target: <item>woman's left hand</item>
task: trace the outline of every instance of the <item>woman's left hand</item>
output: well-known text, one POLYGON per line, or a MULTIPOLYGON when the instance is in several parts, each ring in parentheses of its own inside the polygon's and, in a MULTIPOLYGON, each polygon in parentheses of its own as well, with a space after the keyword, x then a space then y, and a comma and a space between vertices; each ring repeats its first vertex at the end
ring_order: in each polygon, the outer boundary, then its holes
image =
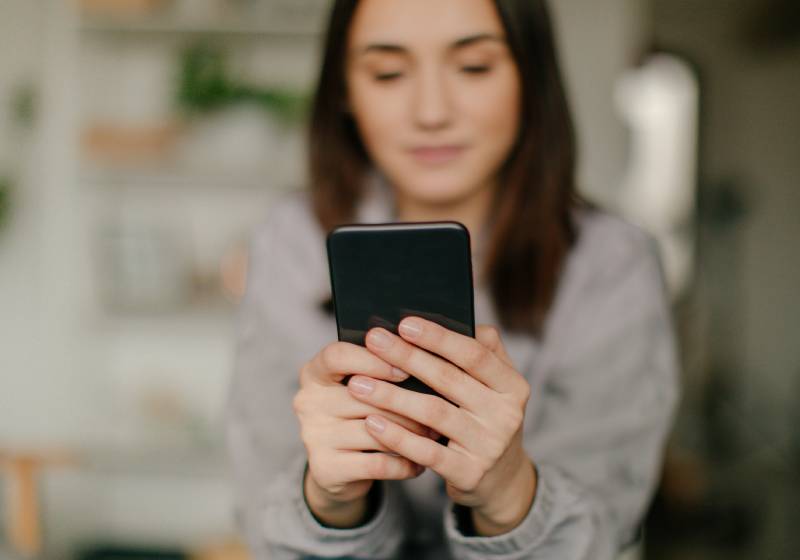
POLYGON ((366 338, 367 348, 385 361, 419 379, 451 402, 436 396, 408 390, 388 382, 358 375, 351 377, 347 386, 354 396, 377 407, 412 419, 450 438, 446 447, 429 438, 420 436, 381 416, 371 415, 366 418, 369 432, 388 448, 414 462, 437 472, 447 482, 447 493, 455 503, 472 508, 472 519, 477 532, 482 535, 502 534, 516 527, 531 507, 536 487, 535 470, 522 445, 523 420, 530 389, 527 380, 515 370, 496 329, 489 326, 479 326, 473 338, 453 332, 433 322, 416 317, 403 319, 399 326, 400 337, 382 328, 371 329, 366 338))

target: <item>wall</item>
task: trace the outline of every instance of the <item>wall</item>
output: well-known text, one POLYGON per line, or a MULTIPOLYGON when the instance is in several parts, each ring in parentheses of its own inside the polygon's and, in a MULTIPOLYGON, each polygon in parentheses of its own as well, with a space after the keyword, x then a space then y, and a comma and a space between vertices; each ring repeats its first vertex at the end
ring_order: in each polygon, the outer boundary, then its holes
POLYGON ((614 207, 627 158, 627 134, 615 111, 613 98, 616 81, 622 72, 631 65, 648 41, 650 10, 650 0, 609 0, 597 1, 575 0, 559 0, 550 2, 555 19, 565 76, 577 127, 579 150, 579 179, 582 190, 598 201, 614 207))
POLYGON ((757 9, 766 5, 758 0, 717 1, 687 0, 660 0, 655 3, 656 31, 660 44, 686 53, 700 69, 704 92, 703 141, 703 188, 707 199, 723 182, 731 185, 746 205, 743 219, 724 232, 710 233, 701 246, 703 290, 714 308, 710 336, 713 365, 724 368, 726 377, 736 384, 739 402, 736 412, 741 429, 754 446, 777 444, 784 449, 790 438, 798 438, 795 409, 800 390, 800 300, 796 295, 800 280, 800 260, 796 242, 800 237, 800 157, 798 100, 800 96, 800 44, 797 39, 784 46, 756 49, 747 44, 746 35, 757 9))

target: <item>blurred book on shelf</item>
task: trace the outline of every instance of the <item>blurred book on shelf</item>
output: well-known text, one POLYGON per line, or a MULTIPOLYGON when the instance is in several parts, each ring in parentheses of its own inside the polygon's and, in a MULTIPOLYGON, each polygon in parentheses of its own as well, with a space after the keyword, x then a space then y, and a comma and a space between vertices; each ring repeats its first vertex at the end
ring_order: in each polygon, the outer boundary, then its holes
POLYGON ((164 164, 176 147, 182 127, 177 121, 154 125, 125 125, 110 123, 96 123, 89 126, 84 130, 82 137, 83 152, 87 159, 107 166, 128 167, 145 164, 150 166, 164 164))
POLYGON ((159 12, 164 9, 167 4, 173 4, 172 0, 81 0, 80 5, 84 13, 91 16, 125 18, 149 16, 159 12))
POLYGON ((84 547, 76 557, 76 560, 230 560, 247 560, 251 558, 245 546, 238 540, 232 537, 231 538, 193 547, 189 550, 176 547, 162 547, 115 543, 99 543, 84 547))
POLYGON ((102 235, 98 263, 100 267, 99 279, 103 302, 108 310, 121 312, 172 310, 188 304, 191 298, 192 279, 185 239, 175 230, 162 227, 120 224, 106 229, 102 235))
POLYGON ((212 34, 274 34, 286 36, 296 35, 301 36, 316 35, 321 31, 329 0, 88 0, 81 0, 82 27, 88 31, 151 32, 196 32, 212 34))
POLYGON ((230 539, 212 543, 197 549, 191 555, 190 560, 248 560, 251 558, 245 546, 239 539, 230 539))
POLYGON ((43 545, 43 530, 41 520, 41 503, 39 481, 42 471, 61 467, 75 467, 78 462, 78 456, 74 451, 64 448, 40 450, 13 448, 0 448, 0 472, 4 473, 5 501, 5 529, 9 543, 18 556, 28 558, 35 557, 41 552, 43 545))

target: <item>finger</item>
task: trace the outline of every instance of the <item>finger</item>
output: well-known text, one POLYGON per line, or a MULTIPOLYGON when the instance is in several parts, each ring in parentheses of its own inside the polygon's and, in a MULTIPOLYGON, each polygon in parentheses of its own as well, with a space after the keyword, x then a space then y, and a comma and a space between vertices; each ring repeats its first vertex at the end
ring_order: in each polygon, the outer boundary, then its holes
POLYGON ((339 384, 345 376, 352 374, 368 375, 380 379, 398 381, 408 376, 400 377, 393 369, 393 367, 363 347, 355 344, 344 342, 334 342, 322 348, 301 371, 301 377, 306 376, 316 382, 325 385, 339 384))
POLYGON ((429 433, 429 429, 420 423, 392 412, 380 409, 368 403, 360 401, 352 396, 346 386, 336 385, 326 389, 325 395, 320 406, 324 406, 330 415, 342 419, 364 419, 370 414, 382 413, 390 416, 393 421, 418 434, 424 434, 429 433))
POLYGON ((464 468, 465 457, 454 450, 429 439, 421 437, 390 421, 380 415, 368 417, 365 423, 370 433, 385 446, 402 456, 423 467, 430 468, 449 482, 461 488, 469 487, 470 470, 464 468))
POLYGON ((470 413, 460 409, 451 403, 437 396, 411 391, 390 383, 362 376, 353 376, 346 387, 355 398, 387 411, 393 412, 416 421, 466 447, 474 446, 470 436, 478 432, 475 417, 470 413))
POLYGON ((366 343, 369 350, 377 354, 381 359, 414 376, 452 402, 469 410, 476 410, 485 400, 485 386, 465 372, 447 361, 420 348, 383 328, 373 328, 367 334, 366 343))
POLYGON ((392 453, 392 451, 375 438, 367 429, 363 419, 356 419, 343 422, 336 423, 335 428, 327 434, 332 448, 339 451, 364 451, 371 450, 392 453))
POLYGON ((422 473, 422 468, 405 457, 397 456, 386 453, 372 453, 345 452, 337 454, 336 467, 340 472, 347 473, 350 481, 369 480, 399 480, 413 478, 422 473))
POLYGON ((493 352, 510 367, 514 367, 513 363, 504 345, 497 329, 490 325, 478 325, 476 328, 476 334, 475 338, 482 344, 493 352))
POLYGON ((401 336, 413 344, 434 353, 451 362, 482 383, 498 392, 507 393, 516 391, 519 386, 519 374, 490 350, 474 338, 457 333, 430 321, 417 317, 409 317, 402 320, 398 328, 401 336))

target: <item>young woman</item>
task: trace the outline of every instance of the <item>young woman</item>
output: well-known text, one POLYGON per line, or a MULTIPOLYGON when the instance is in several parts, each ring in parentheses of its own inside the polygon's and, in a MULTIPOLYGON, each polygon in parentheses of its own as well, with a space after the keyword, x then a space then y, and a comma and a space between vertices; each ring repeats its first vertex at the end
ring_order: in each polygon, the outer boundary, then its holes
POLYGON ((248 291, 240 312, 236 366, 228 405, 228 440, 235 470, 239 520, 255 558, 451 558, 611 559, 633 541, 655 484, 677 394, 675 350, 660 268, 651 239, 625 222, 578 202, 574 192, 575 141, 544 0, 336 0, 333 8, 310 130, 311 189, 276 203, 252 244, 248 291), (419 318, 404 318, 396 335, 377 327, 368 334, 365 347, 336 342, 335 320, 324 303, 330 296, 324 237, 333 225, 349 222, 427 221, 460 220, 472 232, 477 338, 465 337, 419 318), (452 401, 408 391, 390 382, 413 374, 452 401), (437 442, 440 434, 450 438, 446 447, 437 442))

